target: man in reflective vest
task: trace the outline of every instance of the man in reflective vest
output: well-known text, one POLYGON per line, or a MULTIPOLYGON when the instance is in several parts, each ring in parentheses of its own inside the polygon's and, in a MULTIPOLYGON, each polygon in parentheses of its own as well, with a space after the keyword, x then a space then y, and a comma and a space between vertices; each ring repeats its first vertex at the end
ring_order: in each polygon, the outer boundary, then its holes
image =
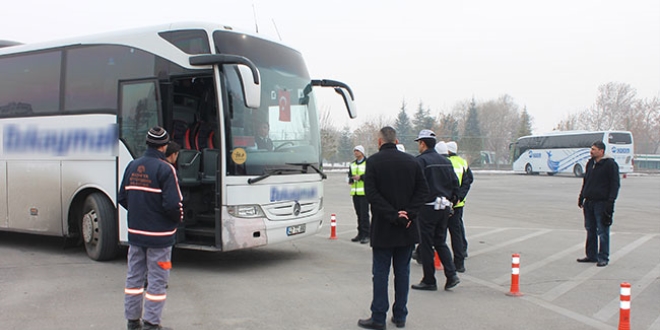
POLYGON ((451 236, 452 248, 454 256, 454 263, 458 272, 465 272, 464 261, 467 256, 467 248, 468 244, 466 238, 463 218, 463 208, 465 204, 465 199, 473 181, 473 176, 466 160, 457 155, 458 146, 454 140, 446 143, 448 151, 448 158, 451 162, 459 182, 458 203, 454 205, 454 212, 450 219, 448 228, 451 236))
POLYGON ((125 316, 128 321, 127 330, 169 329, 161 327, 161 316, 166 298, 166 291, 171 265, 171 253, 178 225, 183 217, 182 198, 175 169, 166 159, 165 154, 169 140, 169 135, 162 127, 153 127, 147 133, 146 142, 148 147, 143 156, 130 162, 125 171, 118 195, 118 201, 128 212, 128 267, 125 290, 125 316), (145 279, 149 281, 145 289, 145 279))
POLYGON ((348 175, 348 182, 351 187, 350 194, 352 196, 354 208, 357 216, 358 227, 357 225, 358 234, 351 241, 365 244, 369 242, 370 229, 369 212, 369 204, 365 195, 364 182, 366 171, 366 159, 365 150, 362 145, 356 145, 353 151, 356 158, 350 165, 348 175))

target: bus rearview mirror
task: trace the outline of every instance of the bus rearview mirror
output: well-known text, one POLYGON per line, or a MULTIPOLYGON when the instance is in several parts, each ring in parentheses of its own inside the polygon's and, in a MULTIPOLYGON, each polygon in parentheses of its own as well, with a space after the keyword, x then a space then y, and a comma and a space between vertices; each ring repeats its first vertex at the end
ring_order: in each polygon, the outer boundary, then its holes
POLYGON ((247 66, 239 64, 235 67, 240 78, 245 104, 245 106, 249 108, 256 109, 260 107, 261 95, 261 87, 260 83, 255 83, 255 81, 261 82, 258 69, 255 73, 257 75, 257 79, 254 79, 253 75, 253 71, 247 66))

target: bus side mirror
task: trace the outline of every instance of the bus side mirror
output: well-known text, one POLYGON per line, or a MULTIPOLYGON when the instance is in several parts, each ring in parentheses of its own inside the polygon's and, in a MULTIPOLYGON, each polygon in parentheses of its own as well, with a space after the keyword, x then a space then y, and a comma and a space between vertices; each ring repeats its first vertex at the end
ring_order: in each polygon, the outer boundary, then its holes
POLYGON ((346 89, 338 87, 333 88, 337 93, 341 95, 344 101, 344 103, 348 111, 349 116, 352 120, 353 119, 357 117, 357 112, 355 104, 353 101, 351 94, 346 89))
POLYGON ((253 76, 253 71, 246 65, 239 64, 235 66, 240 80, 246 107, 254 109, 260 108, 261 96, 261 86, 259 82, 261 81, 259 71, 255 71, 256 77, 253 76))

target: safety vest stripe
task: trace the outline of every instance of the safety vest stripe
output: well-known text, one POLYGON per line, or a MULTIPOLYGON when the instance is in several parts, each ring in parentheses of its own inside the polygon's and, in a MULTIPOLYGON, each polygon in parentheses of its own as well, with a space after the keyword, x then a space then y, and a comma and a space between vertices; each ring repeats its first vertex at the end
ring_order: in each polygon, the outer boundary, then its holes
POLYGON ((125 294, 130 295, 139 295, 143 293, 144 293, 144 288, 125 288, 125 294))
POLYGON ((156 188, 145 187, 137 186, 130 186, 130 185, 125 187, 125 190, 133 190, 149 192, 154 193, 162 193, 162 189, 156 188))
POLYGON ((166 299, 166 294, 157 295, 155 294, 146 293, 145 296, 146 299, 153 301, 165 301, 166 299))
POLYGON ((161 232, 154 232, 139 230, 128 228, 128 232, 132 234, 142 235, 147 236, 168 236, 172 235, 176 233, 177 229, 171 230, 173 231, 161 232))

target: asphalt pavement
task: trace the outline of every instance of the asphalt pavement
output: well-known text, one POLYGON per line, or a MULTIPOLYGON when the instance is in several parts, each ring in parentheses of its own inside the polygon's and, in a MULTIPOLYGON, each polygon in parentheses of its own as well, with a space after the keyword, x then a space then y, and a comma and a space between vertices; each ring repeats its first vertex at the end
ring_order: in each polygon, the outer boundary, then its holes
MULTIPOLYGON (((581 211, 576 205, 581 180, 570 176, 518 175, 503 173, 476 173, 474 185, 468 197, 464 216, 469 244, 469 257, 459 285, 451 291, 410 291, 406 329, 616 329, 619 322, 619 292, 622 281, 632 284, 631 328, 660 330, 660 176, 636 175, 623 178, 612 229, 610 264, 606 267, 577 263, 575 259, 584 256, 585 233, 581 211), (513 253, 520 253, 520 297, 510 297, 511 259, 513 253)), ((350 242, 356 233, 356 221, 344 173, 330 173, 325 185, 325 224, 316 236, 268 247, 225 253, 175 250, 163 325, 178 329, 357 329, 357 319, 369 317, 371 297, 371 248, 367 245, 350 242), (329 221, 333 212, 337 219, 337 239, 331 241, 329 221)), ((126 257, 108 262, 93 262, 81 248, 63 248, 62 239, 0 232, 0 329, 124 329, 123 292, 126 268, 126 257)), ((422 275, 421 265, 411 264, 411 284, 418 282, 422 275)), ((440 284, 445 283, 441 271, 436 275, 440 284)))

